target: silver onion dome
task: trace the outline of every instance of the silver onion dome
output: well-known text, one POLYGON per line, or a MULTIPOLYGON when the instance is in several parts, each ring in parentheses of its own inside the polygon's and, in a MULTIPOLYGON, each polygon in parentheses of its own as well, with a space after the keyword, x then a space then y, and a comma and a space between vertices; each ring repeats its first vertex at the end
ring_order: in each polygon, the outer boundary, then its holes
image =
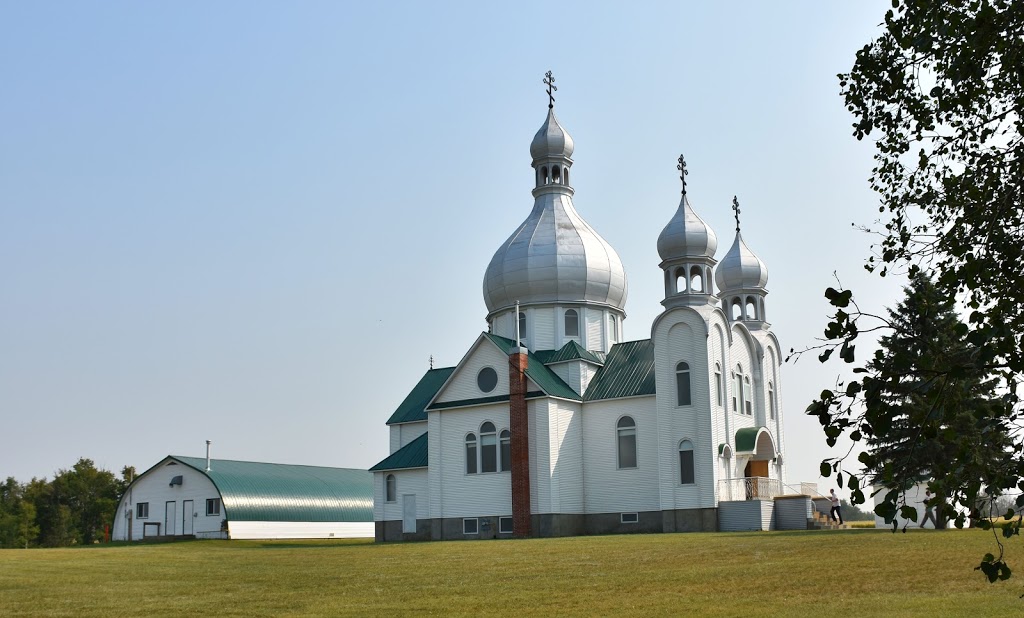
POLYGON ((535 135, 530 147, 532 158, 536 160, 552 157, 558 157, 571 158, 574 148, 573 140, 566 130, 559 123, 552 109, 549 109, 548 115, 544 123, 535 135))
POLYGON ((717 266, 715 276, 717 285, 720 291, 763 288, 767 284, 768 274, 766 264, 748 248, 739 232, 737 232, 734 243, 726 255, 717 266))
POLYGON ((657 246, 660 257, 664 260, 670 260, 689 257, 702 257, 713 258, 717 250, 718 244, 717 238, 714 232, 696 213, 689 204, 689 201, 684 192, 676 212, 659 236, 657 246))

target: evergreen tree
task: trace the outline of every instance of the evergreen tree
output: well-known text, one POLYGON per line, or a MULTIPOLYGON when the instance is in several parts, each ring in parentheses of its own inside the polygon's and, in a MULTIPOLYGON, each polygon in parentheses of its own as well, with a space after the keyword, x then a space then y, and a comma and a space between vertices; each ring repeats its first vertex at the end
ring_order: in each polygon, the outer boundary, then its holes
MULTIPOLYGON (((865 404, 873 409, 875 419, 866 438, 870 453, 863 459, 868 476, 874 484, 890 488, 905 488, 921 480, 943 479, 955 469, 995 467, 1006 457, 1012 442, 1005 427, 991 422, 1001 416, 1003 401, 994 393, 998 382, 975 362, 976 348, 968 344, 965 337, 967 329, 956 314, 953 300, 941 292, 926 273, 918 272, 905 289, 905 297, 898 307, 888 311, 891 333, 880 339, 881 352, 866 366, 877 378, 866 383, 865 404)), ((941 503, 944 492, 939 482, 934 493, 941 503)))

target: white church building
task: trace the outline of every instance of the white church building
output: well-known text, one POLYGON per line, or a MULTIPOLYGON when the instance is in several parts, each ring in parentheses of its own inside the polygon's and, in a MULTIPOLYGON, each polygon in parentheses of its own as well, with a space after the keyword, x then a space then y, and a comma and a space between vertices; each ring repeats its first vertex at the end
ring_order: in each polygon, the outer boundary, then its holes
POLYGON ((805 528, 811 500, 783 500, 784 454, 779 343, 766 320, 767 268, 749 248, 737 229, 731 248, 717 260, 718 239, 687 200, 685 162, 679 158, 683 196, 657 241, 664 278, 664 311, 654 320, 649 339, 626 341, 622 332, 628 281, 618 254, 576 211, 570 179, 574 143, 553 112, 553 98, 548 115, 529 147, 535 171, 534 204, 525 220, 497 250, 486 270, 483 287, 487 326, 455 367, 428 370, 390 418, 390 455, 373 467, 375 532, 377 541, 545 536, 635 532, 704 531, 785 527, 805 528))

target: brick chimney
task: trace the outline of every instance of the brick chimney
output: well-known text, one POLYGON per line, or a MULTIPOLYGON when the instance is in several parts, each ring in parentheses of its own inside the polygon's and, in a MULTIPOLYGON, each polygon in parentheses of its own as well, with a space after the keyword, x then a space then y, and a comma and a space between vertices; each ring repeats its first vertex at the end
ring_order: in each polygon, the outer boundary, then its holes
POLYGON ((531 501, 529 455, 529 430, 526 397, 527 379, 525 373, 528 363, 528 354, 526 348, 513 347, 509 356, 511 457, 513 526, 514 537, 531 537, 531 501))

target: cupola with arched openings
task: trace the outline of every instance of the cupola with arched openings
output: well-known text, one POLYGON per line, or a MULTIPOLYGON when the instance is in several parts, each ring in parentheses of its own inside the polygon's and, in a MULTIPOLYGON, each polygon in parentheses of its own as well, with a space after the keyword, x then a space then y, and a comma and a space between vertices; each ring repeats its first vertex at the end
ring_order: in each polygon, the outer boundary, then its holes
POLYGON ((740 321, 753 328, 761 328, 767 326, 765 310, 765 297, 768 292, 766 288, 768 273, 766 265, 747 246, 740 232, 738 199, 734 197, 733 206, 736 222, 736 236, 733 244, 717 268, 715 275, 723 310, 730 321, 740 321))

